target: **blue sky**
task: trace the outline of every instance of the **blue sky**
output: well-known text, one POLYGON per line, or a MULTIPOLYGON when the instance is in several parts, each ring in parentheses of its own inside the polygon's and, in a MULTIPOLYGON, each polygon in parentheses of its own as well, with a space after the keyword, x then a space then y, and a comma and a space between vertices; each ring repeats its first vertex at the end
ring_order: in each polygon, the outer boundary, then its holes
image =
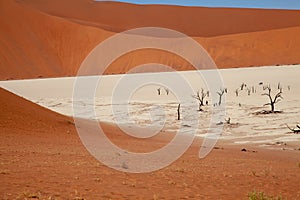
POLYGON ((176 5, 195 6, 216 7, 232 7, 253 8, 261 8, 282 9, 291 9, 300 10, 300 0, 119 0, 117 1, 126 2, 140 4, 169 4, 176 5))

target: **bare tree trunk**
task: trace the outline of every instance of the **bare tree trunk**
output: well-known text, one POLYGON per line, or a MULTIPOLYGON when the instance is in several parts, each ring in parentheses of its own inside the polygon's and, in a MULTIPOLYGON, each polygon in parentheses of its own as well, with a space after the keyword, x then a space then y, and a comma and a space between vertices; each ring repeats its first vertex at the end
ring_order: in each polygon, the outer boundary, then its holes
POLYGON ((242 83, 241 87, 240 85, 241 91, 246 87, 248 86, 244 83, 242 83))
POLYGON ((247 88, 248 96, 252 95, 251 94, 251 88, 247 88))
POLYGON ((238 98, 239 93, 239 89, 236 89, 235 92, 235 93, 238 98))
POLYGON ((275 110, 275 106, 273 102, 271 104, 271 111, 274 112, 275 110))
POLYGON ((157 91, 158 91, 158 95, 161 95, 161 88, 158 88, 157 91))
POLYGON ((165 88, 166 94, 169 95, 169 89, 167 88, 165 88))
POLYGON ((177 110, 178 118, 176 119, 180 120, 180 105, 179 103, 177 110))
POLYGON ((204 110, 201 108, 202 106, 199 102, 199 110, 197 111, 201 111, 200 112, 204 110))

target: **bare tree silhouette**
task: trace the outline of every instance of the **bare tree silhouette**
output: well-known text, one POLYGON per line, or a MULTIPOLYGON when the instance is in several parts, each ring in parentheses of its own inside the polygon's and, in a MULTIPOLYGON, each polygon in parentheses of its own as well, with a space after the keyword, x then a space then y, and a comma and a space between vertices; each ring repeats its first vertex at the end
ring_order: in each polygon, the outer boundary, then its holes
POLYGON ((239 89, 238 87, 235 91, 236 97, 240 96, 239 95, 239 89))
POLYGON ((277 88, 279 90, 281 90, 282 89, 281 84, 279 81, 277 88))
POLYGON ((180 120, 180 104, 178 104, 177 111, 177 119, 180 120))
POLYGON ((161 88, 158 88, 157 91, 158 91, 158 95, 161 95, 161 88))
POLYGON ((249 96, 251 95, 251 88, 247 88, 248 97, 249 96))
POLYGON ((225 119, 225 123, 227 124, 231 124, 231 118, 230 117, 227 119, 225 119))
POLYGON ((269 86, 265 86, 264 89, 265 90, 267 90, 267 93, 263 93, 262 95, 264 96, 268 96, 269 97, 269 101, 271 102, 264 104, 264 106, 269 105, 270 105, 271 109, 271 112, 274 113, 275 111, 275 104, 282 100, 284 98, 280 95, 282 95, 282 90, 281 87, 274 97, 273 99, 272 97, 272 93, 271 95, 272 90, 270 84, 269 86))
POLYGON ((168 88, 164 88, 164 90, 165 90, 167 95, 169 95, 169 89, 168 88))
POLYGON ((252 88, 252 93, 256 93, 256 89, 253 85, 252 88))
MULTIPOLYGON (((207 91, 206 93, 205 91, 202 87, 201 90, 201 92, 199 91, 198 90, 196 95, 193 95, 191 96, 199 101, 199 111, 202 111, 201 107, 205 105, 204 102, 205 104, 205 98, 209 96, 209 92, 207 91)), ((207 103, 208 105, 208 102, 207 103)))
POLYGON ((242 90, 246 87, 248 86, 244 83, 242 83, 240 87, 241 91, 242 90))
POLYGON ((219 96, 219 100, 218 105, 220 106, 222 102, 222 97, 225 93, 225 89, 220 88, 220 91, 216 92, 219 96))

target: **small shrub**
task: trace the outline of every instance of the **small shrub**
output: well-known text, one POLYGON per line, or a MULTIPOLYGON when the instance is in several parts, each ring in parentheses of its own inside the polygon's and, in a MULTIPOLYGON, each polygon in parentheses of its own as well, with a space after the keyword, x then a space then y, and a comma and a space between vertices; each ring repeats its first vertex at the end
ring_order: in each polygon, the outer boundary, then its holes
POLYGON ((273 197, 268 196, 263 193, 265 192, 258 192, 254 191, 248 194, 248 196, 249 200, 283 200, 283 198, 281 196, 273 197))

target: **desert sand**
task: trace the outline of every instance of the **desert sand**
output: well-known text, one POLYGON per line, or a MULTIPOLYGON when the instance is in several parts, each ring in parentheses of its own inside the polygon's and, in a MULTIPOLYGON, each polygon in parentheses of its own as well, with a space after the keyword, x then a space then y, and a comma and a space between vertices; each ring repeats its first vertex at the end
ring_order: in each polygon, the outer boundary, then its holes
MULTIPOLYGON (((298 73, 300 60, 300 11, 252 9, 231 9, 151 5, 137 5, 114 2, 98 2, 87 0, 42 1, 36 0, 9 0, 0 2, 0 78, 1 82, 0 95, 0 199, 157 199, 247 199, 249 193, 263 192, 270 197, 281 197, 289 199, 299 199, 300 161, 299 137, 294 137, 285 126, 285 122, 294 125, 299 122, 297 115, 299 108, 299 82, 295 73, 283 80, 286 104, 279 104, 278 108, 287 112, 274 118, 261 116, 262 120, 252 126, 248 119, 253 117, 251 113, 266 108, 261 105, 266 100, 249 101, 246 92, 238 98, 244 103, 236 114, 232 108, 238 105, 232 103, 234 87, 250 74, 227 79, 230 93, 229 105, 234 124, 243 111, 251 116, 243 116, 241 129, 246 126, 246 131, 225 126, 224 134, 254 134, 267 133, 258 139, 263 143, 255 143, 256 137, 237 140, 230 138, 219 140, 209 155, 202 160, 198 156, 204 137, 196 137, 192 145, 184 155, 167 167, 150 173, 133 174, 117 171, 106 166, 94 158, 83 145, 80 139, 73 119, 68 112, 59 111, 59 106, 69 101, 60 101, 59 96, 69 94, 72 84, 62 84, 58 79, 54 82, 44 78, 75 77, 82 62, 92 49, 105 40, 125 30, 146 26, 157 26, 177 30, 191 37, 205 48, 214 60, 219 68, 231 68, 278 65, 293 65, 284 67, 298 73), (21 91, 28 88, 30 93, 59 95, 55 100, 31 98, 21 91), (6 87, 12 83, 3 80, 22 79, 39 79, 43 80, 29 80, 14 88, 6 87), (275 139, 268 145, 260 145, 270 141, 269 132, 275 139), (273 126, 268 129, 260 127, 262 123, 273 126), (42 87, 41 81, 54 88, 42 87), (37 83, 26 88, 27 83, 37 83), (291 86, 292 90, 287 92, 287 86, 291 86), (288 138, 284 143, 281 138, 288 138), (14 94, 4 89, 12 90, 14 94), (38 103, 49 108, 41 107, 38 103), (282 120, 278 129, 278 122, 282 120)), ((104 74, 122 74, 140 64, 151 63, 165 64, 181 71, 195 70, 185 59, 168 52, 152 49, 145 49, 131 52, 114 61, 104 74)), ((112 142, 128 151, 147 153, 163 147, 174 138, 173 130, 168 128, 147 139, 140 139, 129 136, 121 131, 119 127, 109 122, 99 122, 108 137, 112 142)), ((277 84, 277 76, 282 77, 283 73, 267 78, 273 86, 277 84)), ((273 67, 269 69, 262 69, 274 75, 277 68, 273 67)), ((159 67, 148 70, 153 72, 160 71, 159 67)), ((262 80, 253 79, 252 86, 262 80)), ((106 102, 100 99, 98 102, 100 106, 106 102)), ((95 71, 86 75, 98 75, 95 71)), ((258 77, 266 77, 261 72, 258 77)), ((89 118, 85 123, 91 123, 89 118)), ((261 96, 258 92, 255 97, 261 96)))
MULTIPOLYGON (((0 2, 0 32, 1 36, 0 49, 0 80, 17 79, 75 76, 80 65, 91 50, 101 42, 118 33, 125 30, 147 26, 155 26, 173 29, 181 32, 193 38, 207 50, 219 68, 292 64, 300 64, 300 41, 299 36, 300 32, 299 11, 252 9, 232 9, 191 7, 148 5, 135 5, 113 2, 96 2, 87 0, 69 1, 36 1, 32 0, 20 1, 9 0, 0 2)), ((167 64, 177 70, 190 70, 194 68, 183 59, 173 54, 151 49, 145 49, 138 51, 134 51, 117 59, 105 73, 110 74, 124 73, 137 65, 151 62, 156 63, 167 64)), ((160 69, 152 69, 153 72, 160 69)))
MULTIPOLYGON (((279 196, 290 199, 296 199, 300 198, 298 183, 300 179, 300 151, 279 148, 275 150, 269 150, 256 144, 235 144, 229 140, 220 140, 209 155, 203 159, 199 159, 198 154, 202 142, 202 138, 197 138, 187 152, 179 159, 169 166, 161 170, 149 173, 139 174, 129 174, 106 167, 89 154, 81 142, 75 128, 73 119, 56 113, 6 91, 1 88, 0 140, 1 144, 0 155, 0 172, 1 180, 0 193, 2 199, 22 199, 29 198, 52 199, 246 199, 249 192, 260 191, 269 196, 279 196), (240 151, 244 148, 248 151, 240 151)), ((150 152, 164 146, 173 138, 173 134, 164 132, 149 139, 139 139, 128 136, 113 124, 101 123, 102 127, 109 138, 117 145, 129 151, 136 152, 150 152)))

